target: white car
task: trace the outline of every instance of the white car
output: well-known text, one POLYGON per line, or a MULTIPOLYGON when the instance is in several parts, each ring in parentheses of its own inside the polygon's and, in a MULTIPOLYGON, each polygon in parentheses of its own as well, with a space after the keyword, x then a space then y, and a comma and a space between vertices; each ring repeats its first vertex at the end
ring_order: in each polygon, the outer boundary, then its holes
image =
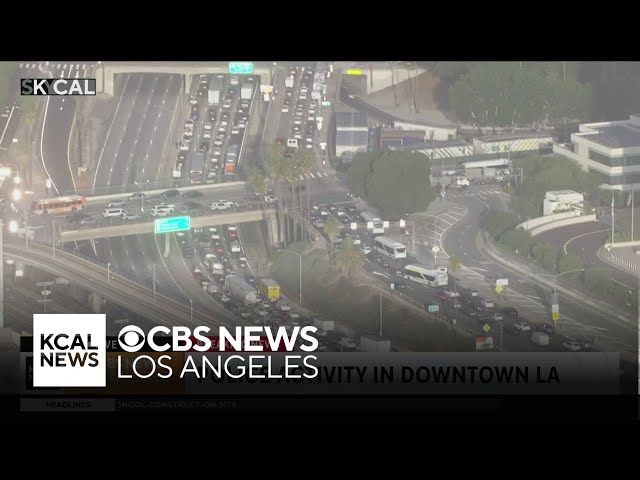
POLYGON ((241 247, 239 242, 234 242, 236 241, 232 242, 230 248, 232 253, 241 253, 242 251, 241 247))
POLYGON ((203 134, 203 139, 210 139, 211 137, 211 132, 209 131, 205 131, 203 134))
POLYGON ((570 351, 575 352, 582 350, 582 345, 578 342, 574 340, 567 340, 562 343, 563 348, 570 351))
POLYGON ((289 111, 289 109, 287 105, 283 105, 281 111, 283 113, 288 113, 289 111))
POLYGON ((444 292, 447 296, 452 297, 459 297, 460 295, 460 294, 452 290, 450 290, 446 289, 444 292))
POLYGON ((205 131, 209 131, 213 128, 212 127, 211 123, 208 122, 204 124, 204 129, 205 131))
POLYGON ((291 307, 289 303, 283 300, 279 300, 276 305, 279 310, 285 312, 287 312, 291 310, 291 307))
POLYGON ((209 206, 211 210, 224 210, 232 208, 235 205, 234 202, 228 201, 219 201, 217 202, 211 202, 210 201, 209 206))
POLYGON ((213 141, 214 145, 219 146, 223 144, 224 142, 224 137, 219 135, 215 137, 213 141))
POLYGON ((458 177, 456 181, 456 184, 459 186, 469 186, 470 184, 470 183, 469 179, 462 177, 458 177))
POLYGON ((238 135, 240 132, 239 127, 237 126, 232 127, 230 134, 231 133, 233 135, 238 135))
POLYGON ((372 250, 371 248, 365 245, 361 247, 362 252, 366 255, 368 255, 372 250))
POLYGON ((123 200, 115 200, 106 205, 106 208, 117 208, 126 206, 126 202, 123 200))
POLYGON ((514 328, 523 332, 530 331, 531 331, 531 327, 528 323, 523 321, 519 321, 514 323, 514 328))

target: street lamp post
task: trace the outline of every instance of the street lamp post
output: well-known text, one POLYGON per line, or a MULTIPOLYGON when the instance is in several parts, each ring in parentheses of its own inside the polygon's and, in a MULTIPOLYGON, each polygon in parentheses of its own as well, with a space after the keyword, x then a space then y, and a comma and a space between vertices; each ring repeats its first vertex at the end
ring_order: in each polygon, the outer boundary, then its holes
POLYGON ((50 178, 47 178, 46 183, 47 192, 47 196, 50 197, 51 195, 52 182, 50 178))
POLYGON ((278 252, 287 252, 298 256, 299 258, 299 304, 302 305, 302 265, 301 261, 302 255, 294 251, 286 249, 279 249, 278 252))
POLYGON ((190 322, 193 323, 193 303, 191 298, 189 298, 190 306, 190 322))
POLYGON ((109 285, 110 281, 110 270, 111 262, 110 262, 108 263, 107 264, 107 282, 109 285))
POLYGON ((557 303, 558 299, 557 290, 557 278, 563 275, 569 274, 572 273, 582 272, 586 269, 583 269, 585 268, 579 269, 571 270, 557 274, 541 274, 540 276, 552 277, 553 279, 553 297, 552 301, 557 303))

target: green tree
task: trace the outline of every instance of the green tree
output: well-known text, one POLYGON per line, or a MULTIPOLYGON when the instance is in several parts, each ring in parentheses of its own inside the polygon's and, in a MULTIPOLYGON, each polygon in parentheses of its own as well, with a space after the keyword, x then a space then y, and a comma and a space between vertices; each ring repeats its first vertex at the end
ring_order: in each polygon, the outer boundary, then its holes
POLYGON ((365 260, 363 252, 354 244, 352 239, 348 238, 344 242, 342 248, 336 256, 336 265, 342 273, 350 277, 364 266, 365 260))
POLYGON ((522 228, 514 228, 503 233, 500 238, 501 243, 515 253, 522 256, 527 257, 529 254, 534 241, 530 233, 522 228))
POLYGON ((557 273, 557 267, 558 249, 553 245, 535 243, 532 248, 532 255, 536 262, 546 270, 553 274, 557 273))
POLYGON ((342 226, 335 216, 330 216, 324 224, 323 231, 329 240, 330 244, 330 248, 331 264, 333 265, 334 258, 335 244, 334 243, 342 226))
POLYGON ((610 279, 609 274, 606 270, 598 268, 588 268, 585 273, 585 286, 589 291, 599 295, 606 295, 610 283, 610 279))
POLYGON ((351 165, 348 172, 348 185, 350 190, 353 194, 362 198, 366 198, 367 194, 366 187, 367 179, 372 172, 372 163, 383 153, 380 151, 374 151, 376 152, 364 153, 358 153, 353 157, 351 165))
MULTIPOLYGON (((558 273, 562 273, 574 270, 579 270, 584 268, 583 262, 579 256, 571 254, 566 255, 562 255, 558 262, 558 273)), ((576 277, 581 274, 577 273, 575 274, 568 274, 567 277, 576 277)))
POLYGON ((249 180, 252 187, 255 192, 261 196, 265 196, 267 192, 267 181, 263 170, 260 167, 254 166, 249 170, 249 180))
POLYGON ((520 223, 517 216, 510 212, 494 212, 489 214, 484 218, 483 225, 484 229, 494 238, 498 238, 508 230, 512 229, 520 223))
POLYGON ((591 104, 592 91, 590 85, 584 85, 579 82, 573 77, 569 77, 565 79, 556 73, 552 73, 547 76, 547 82, 549 86, 550 104, 551 108, 549 109, 551 120, 556 124, 561 123, 566 125, 568 121, 575 121, 585 119, 589 117, 591 104))

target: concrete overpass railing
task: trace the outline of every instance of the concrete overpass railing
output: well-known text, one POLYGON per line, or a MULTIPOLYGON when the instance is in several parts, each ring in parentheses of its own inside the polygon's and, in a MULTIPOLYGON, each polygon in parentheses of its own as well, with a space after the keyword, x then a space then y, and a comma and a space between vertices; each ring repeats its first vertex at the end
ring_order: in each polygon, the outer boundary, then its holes
MULTIPOLYGON (((183 187, 167 188, 152 190, 139 190, 147 196, 152 196, 159 195, 169 189, 175 189, 182 193, 195 190, 201 191, 222 190, 229 190, 238 189, 246 186, 248 182, 240 181, 233 182, 214 184, 195 185, 183 187)), ((132 191, 130 192, 119 193, 106 195, 88 196, 87 199, 87 203, 91 205, 94 204, 103 203, 110 200, 123 199, 127 198, 138 191, 132 191)))
MULTIPOLYGON (((91 261, 63 251, 57 251, 54 258, 49 247, 36 244, 32 244, 28 247, 11 243, 4 243, 4 256, 84 285, 91 290, 109 300, 160 324, 171 326, 180 324, 185 325, 191 324, 191 311, 189 305, 181 303, 160 293, 156 293, 154 300, 152 290, 116 273, 109 273, 107 268, 91 261)), ((193 323, 212 326, 229 326, 242 323, 241 319, 236 319, 229 311, 216 320, 199 312, 193 312, 193 323)))
POLYGON ((565 227, 566 226, 596 221, 597 221, 595 213, 590 215, 576 216, 577 217, 559 220, 552 222, 546 223, 530 230, 531 235, 535 236, 547 231, 557 228, 565 227))
MULTIPOLYGON (((70 242, 84 240, 122 236, 146 234, 154 233, 154 222, 144 222, 140 223, 133 223, 76 230, 61 231, 58 238, 62 242, 70 242)), ((266 209, 264 210, 251 210, 247 211, 230 213, 213 214, 195 217, 191 217, 191 228, 227 224, 232 224, 252 222, 271 219, 269 218, 275 216, 275 209, 266 209)), ((171 216, 180 216, 178 213, 171 216)))

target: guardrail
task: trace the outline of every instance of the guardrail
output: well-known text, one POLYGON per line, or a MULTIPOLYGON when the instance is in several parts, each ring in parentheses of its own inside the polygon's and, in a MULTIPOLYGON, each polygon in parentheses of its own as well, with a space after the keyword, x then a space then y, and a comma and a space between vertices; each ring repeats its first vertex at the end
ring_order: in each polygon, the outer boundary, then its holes
MULTIPOLYGON (((609 318, 613 317, 621 322, 626 326, 637 328, 637 316, 630 313, 602 300, 597 300, 605 305, 600 305, 589 298, 590 293, 568 288, 569 284, 565 280, 561 278, 555 283, 550 279, 543 277, 543 275, 550 275, 533 266, 518 264, 508 259, 506 253, 498 250, 488 237, 485 231, 480 236, 482 249, 492 258, 499 263, 519 272, 525 277, 529 277, 539 283, 547 287, 551 290, 555 287, 557 291, 578 302, 589 306, 609 318)), ((570 286, 575 288, 575 284, 570 286)))
MULTIPOLYGON (((95 228, 89 228, 82 230, 68 230, 60 233, 59 237, 60 241, 67 242, 98 238, 105 238, 132 235, 150 234, 154 233, 154 228, 155 222, 129 223, 124 222, 119 225, 106 226, 95 228)), ((225 211, 219 214, 198 216, 191 218, 190 226, 193 228, 215 225, 253 222, 262 220, 272 215, 275 215, 275 210, 271 209, 257 209, 231 213, 225 211)), ((172 215, 161 218, 171 218, 177 215, 172 215)))
MULTIPOLYGON (((95 224, 82 226, 72 223, 60 224, 59 230, 63 232, 68 231, 79 231, 99 228, 114 227, 119 227, 123 225, 135 225, 148 222, 152 222, 156 219, 180 216, 189 216, 193 218, 217 216, 222 215, 238 214, 248 212, 267 211, 270 215, 275 207, 275 203, 269 202, 241 202, 228 209, 224 210, 212 210, 207 206, 203 204, 202 209, 190 209, 186 210, 176 209, 171 214, 164 217, 159 216, 153 217, 150 212, 142 213, 137 221, 128 221, 120 217, 106 218, 97 218, 95 224)), ((149 205, 144 207, 151 211, 154 207, 149 205)), ((166 199, 167 203, 171 202, 171 199, 166 199)))
POLYGON ((72 280, 80 278, 95 292, 130 310, 134 311, 158 323, 174 326, 177 320, 185 324, 191 323, 191 318, 199 324, 220 326, 221 325, 242 324, 241 320, 237 320, 229 313, 225 312, 224 319, 232 323, 219 320, 214 320, 209 316, 195 311, 192 318, 190 307, 160 293, 156 293, 154 299, 151 290, 117 273, 110 274, 107 269, 95 263, 63 251, 59 251, 55 259, 51 255, 49 248, 38 244, 32 244, 29 248, 10 243, 4 246, 6 255, 26 264, 35 266, 49 272, 72 280))
POLYGON ((131 189, 130 185, 126 191, 105 195, 87 196, 87 204, 93 204, 103 202, 106 200, 125 199, 135 193, 143 193, 148 196, 159 195, 169 189, 174 189, 180 192, 185 192, 197 190, 215 190, 234 189, 246 186, 248 182, 242 181, 236 181, 232 182, 227 182, 212 184, 191 185, 182 187, 174 187, 170 185, 164 188, 149 190, 142 189, 138 187, 131 189))

